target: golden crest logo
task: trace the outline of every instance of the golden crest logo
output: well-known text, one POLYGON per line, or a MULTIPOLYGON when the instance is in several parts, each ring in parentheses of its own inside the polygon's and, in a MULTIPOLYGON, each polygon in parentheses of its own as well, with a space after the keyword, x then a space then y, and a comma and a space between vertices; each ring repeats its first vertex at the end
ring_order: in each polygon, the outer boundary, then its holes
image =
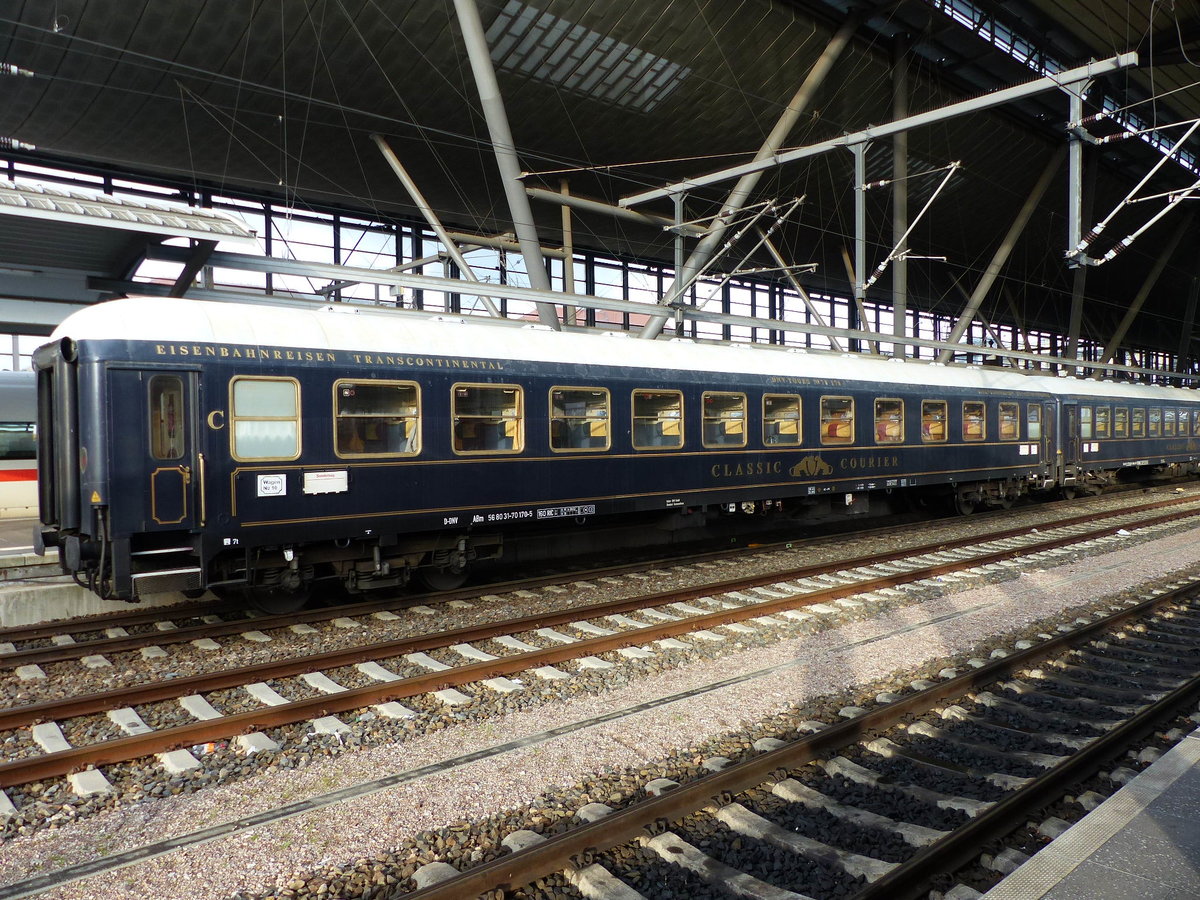
POLYGON ((825 476, 833 474, 833 468, 818 455, 811 455, 803 458, 788 471, 792 477, 804 477, 825 476))

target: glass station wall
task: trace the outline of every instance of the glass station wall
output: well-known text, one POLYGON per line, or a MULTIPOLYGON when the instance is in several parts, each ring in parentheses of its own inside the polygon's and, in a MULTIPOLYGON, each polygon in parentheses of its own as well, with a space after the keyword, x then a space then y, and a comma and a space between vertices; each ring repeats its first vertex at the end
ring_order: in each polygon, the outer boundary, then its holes
MULTIPOLYGON (((116 195, 164 199, 221 210, 240 219, 258 235, 259 253, 275 258, 369 269, 397 269, 423 275, 458 278, 457 266, 442 254, 442 245, 423 222, 375 219, 361 214, 294 208, 263 199, 191 190, 148 181, 131 181, 107 175, 42 167, 0 156, 0 177, 27 183, 43 183, 97 190, 116 195)), ((867 300, 861 323, 851 297, 811 292, 806 301, 788 284, 770 280, 703 278, 688 290, 686 302, 707 311, 762 319, 762 326, 704 322, 668 323, 667 332, 693 338, 762 343, 826 350, 835 347, 826 335, 772 328, 772 321, 860 329, 879 333, 878 351, 891 354, 892 308, 867 300)), ((340 280, 309 275, 253 272, 216 267, 206 269, 200 276, 201 287, 214 290, 262 292, 318 302, 354 302, 466 315, 487 313, 480 299, 462 291, 397 289, 354 281, 350 271, 340 280)), ((673 270, 668 266, 578 251, 572 256, 575 293, 647 303, 655 301, 671 289, 673 270)), ((1060 353, 1067 342, 1060 334, 1020 330, 1008 325, 988 325, 978 320, 971 323, 965 341, 972 347, 955 353, 956 360, 982 363, 996 346, 1051 356, 1060 353)), ((480 281, 525 286, 529 281, 519 252, 480 247, 465 254, 480 281)), ((908 309, 907 334, 920 338, 944 340, 952 333, 953 315, 908 309)), ((577 323, 609 329, 638 330, 647 319, 645 315, 578 308, 577 323)), ((0 369, 29 368, 29 353, 42 338, 0 335, 0 369)), ((183 266, 154 261, 143 263, 134 278, 171 285, 183 266)), ((1141 350, 1127 354, 1128 363, 1173 370, 1175 354, 1141 350)), ((500 299, 495 302, 507 317, 536 320, 532 303, 500 299)), ((545 257, 553 286, 561 291, 565 279, 562 253, 545 257)), ((1102 349, 1093 341, 1081 340, 1079 357, 1095 361, 1102 349)), ((842 350, 872 350, 874 341, 842 341, 842 350)), ((937 356, 933 348, 914 348, 909 353, 925 360, 937 356)), ((252 252, 243 244, 220 244, 217 249, 241 253, 252 252)), ((1050 363, 1021 365, 1049 368, 1050 363)), ((560 237, 546 234, 549 243, 560 237)))

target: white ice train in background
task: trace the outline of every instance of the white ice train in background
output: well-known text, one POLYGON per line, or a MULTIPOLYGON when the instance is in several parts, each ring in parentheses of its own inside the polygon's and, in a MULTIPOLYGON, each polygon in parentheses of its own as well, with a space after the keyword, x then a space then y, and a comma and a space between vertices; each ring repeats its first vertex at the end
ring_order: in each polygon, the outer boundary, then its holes
POLYGON ((33 372, 0 372, 0 518, 33 517, 37 516, 36 441, 34 424, 36 417, 36 380, 33 372))

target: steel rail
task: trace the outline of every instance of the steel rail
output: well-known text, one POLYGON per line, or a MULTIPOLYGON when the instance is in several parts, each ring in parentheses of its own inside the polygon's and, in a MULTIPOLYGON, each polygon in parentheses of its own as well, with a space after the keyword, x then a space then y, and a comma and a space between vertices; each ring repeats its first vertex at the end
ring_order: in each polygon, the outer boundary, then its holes
MULTIPOLYGON (((401 605, 393 598, 382 598, 359 603, 235 621, 187 626, 169 631, 110 638, 100 638, 63 645, 22 649, 0 654, 0 668, 65 661, 91 655, 137 650, 150 644, 169 645, 200 639, 242 634, 249 626, 259 630, 284 627, 401 608, 422 599, 442 602, 463 597, 478 598, 478 588, 407 598, 401 605)), ((1033 528, 1050 530, 1190 503, 1200 503, 1200 497, 1190 496, 1152 502, 1110 512, 1081 514, 1033 526, 1028 525, 1002 530, 986 536, 975 536, 936 542, 918 547, 852 558, 841 562, 820 564, 771 575, 712 584, 695 596, 715 591, 730 591, 793 578, 811 577, 832 571, 857 567, 1029 534, 1033 528)), ((562 574, 534 579, 524 579, 517 583, 522 587, 561 582, 562 574)), ((643 569, 646 562, 606 568, 605 572, 643 569)), ((727 550, 711 555, 721 559, 729 554, 727 550)), ((164 617, 160 614, 149 619, 155 621, 164 617)), ((578 574, 569 580, 579 580, 578 574)))
MULTIPOLYGON (((356 689, 296 701, 268 708, 160 730, 0 764, 0 788, 61 776, 92 766, 99 766, 354 709, 506 675, 585 656, 719 626, 780 611, 908 583, 1029 554, 1051 550, 1114 533, 1125 525, 1115 525, 1080 535, 1072 535, 815 592, 785 597, 605 636, 579 640, 570 644, 484 661, 356 689)), ((602 605, 610 611, 615 608, 629 609, 666 602, 662 598, 697 597, 712 592, 712 585, 653 595, 659 599, 651 604, 643 597, 602 605)), ((393 643, 430 648, 456 642, 463 630, 420 637, 393 643)), ((276 672, 311 671, 313 658, 264 664, 276 672)), ((515 621, 571 621, 579 618, 583 608, 515 621)), ((483 637, 514 631, 513 620, 484 626, 476 632, 483 637)), ((169 685, 172 698, 180 696, 179 686, 188 686, 183 678, 151 686, 162 700, 169 685)), ((1194 511, 1176 511, 1139 523, 1144 526, 1196 515, 1194 511)), ((365 647, 347 650, 361 658, 365 647)), ((232 678, 237 669, 215 677, 232 678)), ((144 695, 131 702, 152 702, 144 695)), ((778 576, 769 576, 769 582, 779 582, 778 576)), ((248 667, 261 674, 260 667, 248 667)))
MULTIPOLYGON (((510 890, 557 871, 590 864, 597 853, 667 829, 668 825, 712 803, 725 806, 733 796, 763 783, 786 777, 788 772, 869 734, 890 727, 907 716, 922 715, 943 701, 987 685, 1053 653, 1070 644, 1087 639, 1158 606, 1188 598, 1200 588, 1197 582, 1168 592, 1023 651, 1011 655, 880 708, 800 738, 786 746, 769 751, 613 813, 597 821, 577 827, 524 850, 509 854, 471 869, 456 878, 405 895, 405 900, 456 900, 468 896, 476 896, 498 888, 510 890)), ((927 860, 935 853, 940 842, 917 854, 927 860)), ((884 892, 870 894, 874 899, 903 895, 884 892)), ((885 876, 866 890, 877 888, 889 876, 885 876)), ((1090 760, 1101 754, 1095 751, 1087 755, 1090 760)))

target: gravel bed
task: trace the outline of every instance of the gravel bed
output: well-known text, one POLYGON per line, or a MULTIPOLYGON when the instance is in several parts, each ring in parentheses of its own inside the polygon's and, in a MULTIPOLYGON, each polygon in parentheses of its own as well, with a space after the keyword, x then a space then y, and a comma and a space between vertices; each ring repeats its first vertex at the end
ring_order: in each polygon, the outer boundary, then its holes
POLYGON ((1046 770, 1041 766, 1009 756, 999 751, 992 752, 988 747, 969 747, 963 744, 949 744, 942 740, 920 736, 912 736, 898 742, 909 753, 924 760, 956 768, 966 768, 982 773, 1000 773, 1023 777, 1036 777, 1046 770))
POLYGON ((788 830, 843 850, 891 862, 903 862, 915 853, 917 849, 892 832, 858 825, 839 818, 822 809, 815 809, 799 803, 789 803, 768 792, 756 790, 749 793, 740 801, 754 812, 788 830))
POLYGON ((30 758, 42 755, 44 751, 33 741, 30 729, 22 729, 4 732, 0 737, 0 758, 7 760, 30 758))
POLYGON ((992 721, 999 725, 1021 730, 1040 731, 1052 726, 1048 723, 1053 719, 1054 723, 1053 727, 1059 733, 1072 736, 1089 737, 1099 736, 1106 730, 1074 717, 1048 716, 1037 718, 1013 710, 989 707, 984 704, 975 704, 961 704, 972 715, 992 721))
POLYGON ((667 862, 651 850, 633 847, 620 847, 599 855, 597 861, 627 885, 651 900, 742 900, 742 896, 732 893, 719 885, 710 884, 689 870, 677 865, 667 862))
POLYGON ((153 729, 158 730, 184 725, 193 724, 196 720, 176 701, 138 705, 135 709, 145 723, 153 729))
POLYGON ((842 869, 757 839, 739 834, 707 814, 697 814, 673 825, 672 832, 696 848, 740 872, 746 873, 783 889, 831 900, 853 897, 866 885, 865 879, 848 876, 842 869))
POLYGON ((976 723, 964 722, 946 722, 936 721, 935 725, 945 730, 950 737, 961 741, 992 746, 1000 753, 1015 751, 1044 753, 1054 755, 1069 755, 1073 749, 1035 734, 1019 733, 1015 734, 985 727, 976 723))
POLYGON ((838 775, 828 775, 819 767, 810 765, 792 772, 790 776, 811 788, 845 805, 861 808, 897 820, 945 831, 953 830, 969 821, 970 816, 963 811, 943 808, 911 797, 886 785, 868 787, 838 775))
MULTIPOLYGON (((769 647, 730 639, 720 654, 675 671, 661 665, 657 678, 637 677, 647 673, 626 660, 620 667, 624 680, 604 680, 608 694, 591 698, 586 692, 568 691, 553 707, 528 709, 501 720, 489 719, 479 711, 446 713, 414 734, 411 723, 369 720, 364 727, 381 727, 394 742, 399 731, 408 743, 353 754, 332 746, 298 746, 269 760, 261 755, 248 759, 269 782, 273 773, 287 772, 286 791, 281 783, 249 789, 219 788, 201 793, 189 806, 201 805, 181 819, 168 814, 159 801, 118 808, 95 822, 118 815, 125 823, 106 828, 106 835, 120 834, 123 846, 147 831, 146 816, 154 817, 153 837, 160 837, 167 821, 184 830, 207 821, 215 821, 258 806, 282 802, 281 798, 326 789, 313 782, 327 779, 311 761, 331 757, 339 760, 337 783, 360 779, 466 750, 474 742, 491 743, 525 727, 536 729, 579 718, 587 709, 604 710, 634 702, 649 688, 655 693, 671 692, 746 668, 754 669, 803 656, 802 666, 688 702, 698 709, 683 716, 667 709, 638 716, 638 720, 590 730, 578 755, 534 747, 485 764, 488 774, 462 794, 463 769, 376 797, 321 812, 317 817, 321 848, 316 854, 329 859, 331 835, 335 846, 379 845, 378 828, 386 825, 386 846, 395 846, 398 821, 438 821, 429 817, 476 816, 530 795, 529 774, 536 771, 535 784, 554 783, 564 763, 571 759, 574 772, 621 770, 629 757, 650 759, 683 742, 670 735, 695 735, 737 729, 741 718, 753 721, 806 696, 810 697, 851 684, 884 684, 901 659, 910 666, 914 652, 924 652, 929 659, 919 667, 934 674, 947 663, 963 665, 953 654, 975 654, 999 621, 1015 629, 1007 638, 1052 627, 1037 620, 1063 606, 1062 620, 1069 621, 1080 611, 1070 606, 1086 600, 1087 583, 1079 576, 1090 575, 1103 590, 1139 580, 1117 570, 1123 553, 1147 575, 1189 563, 1200 555, 1181 530, 1170 537, 1159 532, 1154 553, 1144 543, 1113 553, 1112 566, 1090 564, 1067 568, 1063 573, 1026 571, 1016 582, 1009 580, 999 589, 977 578, 974 589, 952 597, 948 587, 906 597, 904 604, 875 606, 875 620, 827 629, 811 638, 797 638, 769 647), (996 606, 985 613, 940 621, 928 639, 903 634, 860 650, 850 650, 824 661, 829 649, 868 632, 978 607, 989 594, 996 606), (515 768, 522 776, 498 795, 496 778, 515 768), (366 816, 353 812, 365 801, 372 814, 366 816), (457 798, 453 806, 437 791, 457 798), (404 796, 401 808, 390 801, 404 796), (615 740, 617 734, 628 732, 629 737, 615 740), (386 813, 379 805, 387 800, 386 813)), ((217 845, 204 845, 146 865, 140 871, 170 873, 183 878, 182 885, 200 877, 211 890, 212 865, 196 865, 217 845)), ((293 851, 312 846, 313 838, 297 830, 294 822, 256 829, 255 834, 280 832, 296 845, 276 850, 278 871, 301 871, 310 857, 293 851)), ((87 821, 72 826, 76 842, 62 851, 67 860, 96 853, 87 821)), ((20 869, 26 838, 9 842, 0 869, 0 878, 20 869)), ((271 875, 257 866, 241 864, 221 870, 259 881, 271 875)), ((222 848, 235 855, 253 849, 244 834, 221 842, 222 848)), ((796 722, 815 717, 819 705, 808 700, 789 712, 796 722)), ((87 896, 84 885, 55 892, 55 896, 87 896)), ((568 805, 576 809, 588 790, 568 792, 568 805)), ((756 722, 739 734, 754 738, 764 731, 756 722)), ((342 850, 342 858, 358 858, 353 850, 342 850)), ((525 821, 529 812, 523 808, 518 816, 525 821)), ((178 887, 161 896, 177 896, 178 887)), ((565 740, 554 747, 574 746, 565 740)), ((732 743, 749 745, 743 737, 732 743)), ((144 895, 156 896, 153 887, 144 895)))
POLYGON ((1103 705, 1063 696, 1050 696, 1049 692, 1029 693, 1020 693, 998 686, 993 686, 992 692, 1013 702, 1029 707, 1034 710, 1051 714, 1065 712, 1072 717, 1089 715, 1095 718, 1115 720, 1122 718, 1120 713, 1103 705))
POLYGON ((65 738, 73 746, 77 747, 90 745, 124 736, 123 732, 105 715, 99 714, 68 719, 58 723, 65 738))
POLYGON ((899 784, 911 784, 927 788, 947 794, 985 801, 994 801, 1004 798, 1005 790, 975 777, 930 764, 923 765, 901 757, 883 757, 859 747, 847 747, 841 751, 843 756, 864 767, 899 784))

